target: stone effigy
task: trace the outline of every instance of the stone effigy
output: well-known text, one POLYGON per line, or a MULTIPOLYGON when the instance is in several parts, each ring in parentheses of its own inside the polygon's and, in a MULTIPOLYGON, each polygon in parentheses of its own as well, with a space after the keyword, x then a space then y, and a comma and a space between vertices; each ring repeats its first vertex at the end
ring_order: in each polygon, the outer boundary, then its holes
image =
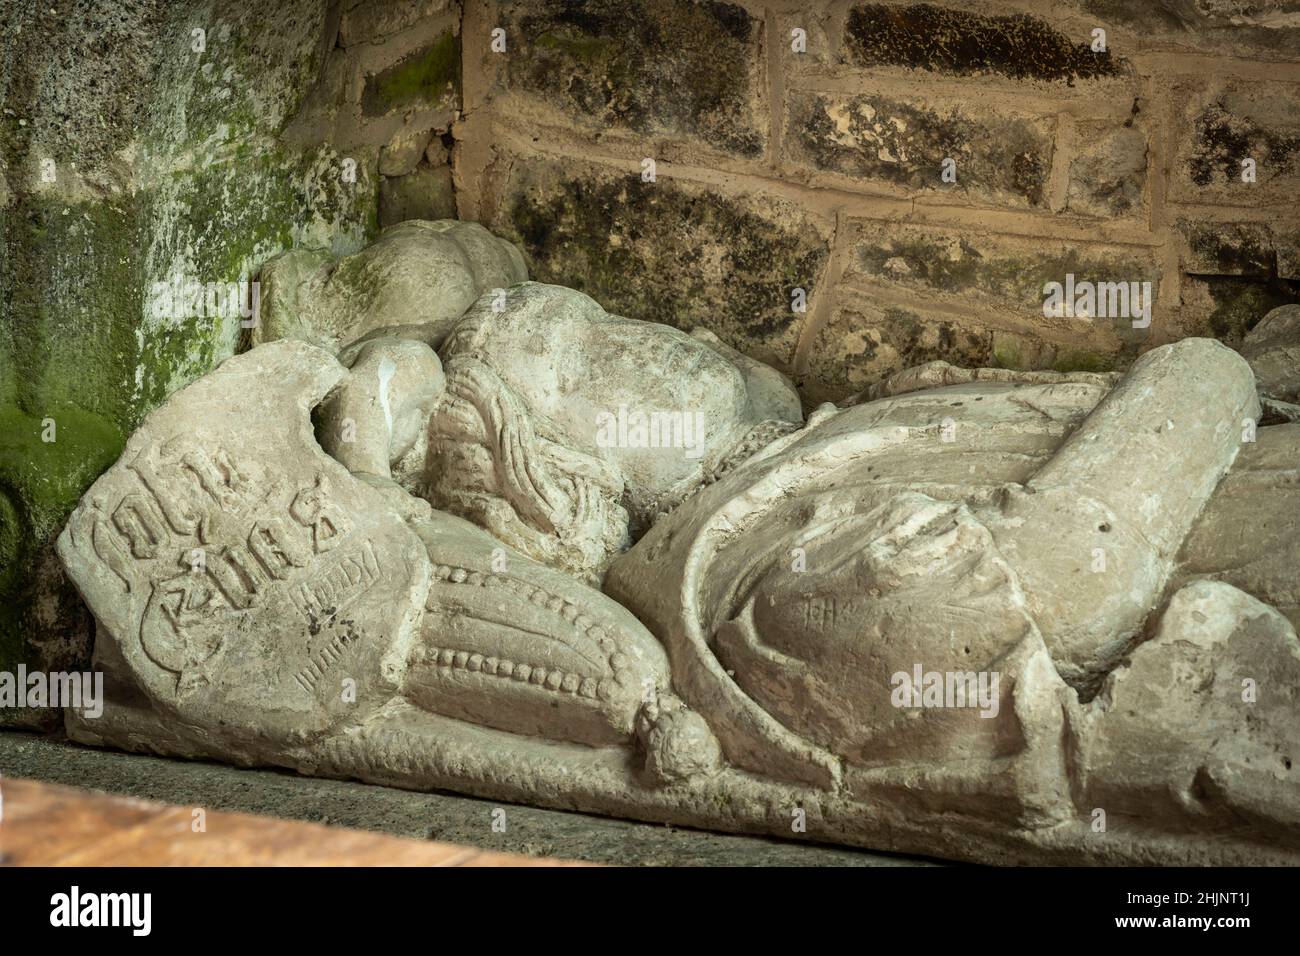
MULTIPOLYGON (((67 712, 68 733, 83 742, 671 822, 977 860, 1009 862, 1259 863, 1300 861, 1300 797, 1292 764, 1300 747, 1300 580, 1300 424, 1261 426, 1256 376, 1244 358, 1212 340, 1191 339, 1149 351, 1124 376, 965 370, 937 363, 891 377, 844 407, 820 406, 804 422, 797 395, 783 376, 710 337, 610 315, 580 292, 520 281, 508 255, 484 242, 469 275, 474 304, 385 311, 383 278, 321 297, 328 270, 275 266, 294 296, 272 296, 266 340, 174 395, 142 423, 117 463, 92 486, 59 539, 59 554, 97 619, 96 666, 107 674, 103 717, 67 712)), ((1265 322, 1270 395, 1288 395, 1277 323, 1265 322)), ((408 247, 404 282, 424 267, 408 247)), ((382 277, 384 255, 364 259, 382 277)))

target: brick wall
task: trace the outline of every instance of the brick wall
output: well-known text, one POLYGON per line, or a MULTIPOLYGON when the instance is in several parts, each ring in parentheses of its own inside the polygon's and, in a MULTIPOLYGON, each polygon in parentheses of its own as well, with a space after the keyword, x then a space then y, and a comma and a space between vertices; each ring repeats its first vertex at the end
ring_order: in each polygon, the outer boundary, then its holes
POLYGON ((967 365, 1073 369, 1120 368, 1143 349, 1189 335, 1212 335, 1232 343, 1272 306, 1300 298, 1300 3, 1295 0, 1042 0, 718 3, 683 0, 465 0, 460 23, 463 103, 452 132, 455 199, 461 218, 476 219, 521 244, 536 278, 581 288, 616 313, 688 327, 706 325, 736 347, 790 370, 811 400, 839 398, 899 368, 937 358, 967 365), (1156 300, 1149 328, 1134 328, 1130 317, 1044 317, 1044 283, 1076 281, 1151 281, 1156 300), (1255 182, 1243 182, 1243 159, 1255 161, 1255 182))

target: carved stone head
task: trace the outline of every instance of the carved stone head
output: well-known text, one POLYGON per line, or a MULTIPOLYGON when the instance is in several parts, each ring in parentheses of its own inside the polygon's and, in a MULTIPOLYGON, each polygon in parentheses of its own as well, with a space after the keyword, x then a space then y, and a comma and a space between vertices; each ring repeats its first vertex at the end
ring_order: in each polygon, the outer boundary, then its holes
MULTIPOLYGON (((444 407, 435 413, 430 433, 427 496, 436 507, 467 515, 539 560, 594 577, 662 512, 707 482, 780 403, 772 401, 773 380, 743 369, 724 346, 664 325, 610 315, 587 295, 560 287, 526 282, 503 294, 482 296, 450 333, 441 351, 449 389, 444 407)), ((799 410, 792 390, 781 414, 797 423, 799 410)), ((788 388, 770 368, 777 387, 788 388)))

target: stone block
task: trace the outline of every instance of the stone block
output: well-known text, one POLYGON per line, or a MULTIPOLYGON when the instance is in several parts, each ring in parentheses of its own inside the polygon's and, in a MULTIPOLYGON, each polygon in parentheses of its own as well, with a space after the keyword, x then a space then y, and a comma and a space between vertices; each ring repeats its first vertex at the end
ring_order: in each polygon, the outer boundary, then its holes
POLYGON ((929 97, 902 97, 873 93, 855 96, 816 92, 792 92, 787 103, 785 143, 792 158, 815 169, 839 173, 867 183, 888 183, 913 191, 948 192, 993 204, 1041 206, 1052 161, 1054 122, 1050 117, 1017 115, 1014 111, 987 108, 980 103, 929 97), (942 176, 946 159, 954 160, 955 182, 945 182, 942 176))
POLYGON ((360 1, 354 3, 341 14, 339 26, 339 45, 346 48, 361 43, 378 41, 412 26, 427 18, 433 17, 460 6, 447 0, 385 0, 381 2, 360 1))
POLYGON ((361 103, 365 116, 381 116, 400 110, 440 110, 453 111, 459 107, 461 76, 461 57, 459 39, 451 28, 447 28, 427 45, 410 53, 392 65, 366 76, 361 103))
POLYGON ((503 159, 492 191, 499 196, 489 227, 522 247, 530 261, 530 274, 538 281, 567 285, 589 294, 612 313, 670 324, 685 330, 703 326, 744 353, 788 368, 805 313, 794 311, 796 289, 803 289, 810 305, 827 260, 829 224, 814 219, 805 208, 770 195, 760 197, 674 179, 660 167, 656 182, 644 182, 639 174, 567 160, 553 160, 535 156, 503 159))
POLYGON ((1070 212, 1105 218, 1141 215, 1147 206, 1146 190, 1147 140, 1145 131, 1135 125, 1083 124, 1075 129, 1075 149, 1069 161, 1065 208, 1070 212))
POLYGON ((1098 24, 1130 48, 1140 51, 1191 51, 1216 55, 1235 55, 1243 57, 1294 60, 1300 58, 1300 3, 1295 0, 1162 0, 1158 3, 1136 3, 1131 0, 1077 0, 1076 4, 1082 14, 1098 17, 1098 24))
POLYGON ((547 0, 502 4, 498 16, 507 33, 508 54, 502 58, 499 84, 533 104, 553 109, 594 133, 617 129, 644 135, 678 137, 701 142, 716 149, 753 158, 763 152, 767 124, 762 59, 763 23, 737 4, 680 0, 596 0, 578 5, 547 0))
POLYGON ((1274 233, 1269 224, 1261 222, 1226 222, 1187 217, 1176 220, 1175 226, 1182 242, 1180 266, 1184 272, 1196 275, 1223 276, 1270 276, 1276 271, 1279 255, 1274 233))
POLYGON ((405 128, 390 140, 388 144, 381 149, 379 156, 379 173, 385 177, 404 176, 412 172, 420 161, 434 132, 425 128, 405 128))
POLYGON ((904 67, 955 76, 994 74, 1014 79, 1069 83, 1116 75, 1120 72, 1119 62, 1109 51, 1093 52, 1090 34, 1067 34, 1043 17, 1022 13, 991 15, 971 12, 956 5, 868 3, 851 7, 845 26, 844 57, 849 64, 869 68, 884 66, 904 67))
POLYGON ((862 221, 856 222, 846 277, 866 281, 886 292, 932 303, 947 312, 981 317, 995 327, 1033 329, 1049 335, 1060 333, 1104 341, 1117 350, 1121 339, 1134 344, 1145 340, 1146 330, 1133 328, 1130 316, 1107 314, 1109 307, 1077 308, 1076 314, 1050 318, 1043 315, 1048 283, 1072 284, 1084 295, 1084 283, 1151 283, 1152 294, 1159 294, 1160 269, 1152 252, 1108 245, 989 234, 917 225, 862 221))
POLYGON ((379 219, 381 228, 411 219, 428 220, 456 219, 456 203, 450 166, 430 167, 421 165, 408 175, 380 180, 379 219))
POLYGON ((993 365, 993 333, 986 328, 964 326, 960 320, 879 302, 869 293, 841 288, 831 320, 816 334, 800 384, 802 391, 810 402, 838 401, 908 367, 939 359, 963 367, 983 367, 993 365))
POLYGON ((828 322, 813 337, 805 365, 797 378, 806 402, 840 401, 900 371, 938 360, 964 368, 1105 372, 1121 362, 1109 341, 1092 347, 1080 336, 1075 341, 1046 339, 1032 332, 1000 329, 976 316, 957 316, 920 305, 892 305, 875 288, 843 284, 836 292, 836 303, 828 322))
POLYGON ((1269 203, 1293 203, 1300 186, 1300 87, 1283 83, 1218 80, 1210 82, 1192 81, 1175 87, 1171 95, 1178 108, 1176 141, 1171 150, 1169 194, 1174 201, 1222 204, 1253 207, 1269 203), (1253 163, 1253 183, 1250 178, 1247 160, 1253 163))

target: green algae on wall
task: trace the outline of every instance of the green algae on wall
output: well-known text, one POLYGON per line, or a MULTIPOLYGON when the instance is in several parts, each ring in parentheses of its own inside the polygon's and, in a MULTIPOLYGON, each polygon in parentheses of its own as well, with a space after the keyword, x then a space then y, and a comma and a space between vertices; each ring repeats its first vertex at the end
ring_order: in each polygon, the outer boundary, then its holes
POLYGON ((368 78, 362 99, 363 109, 368 115, 381 115, 393 109, 416 103, 435 104, 447 96, 459 95, 461 68, 459 39, 450 30, 446 30, 429 46, 412 54, 393 66, 368 78))
POLYGON ((274 142, 245 143, 215 151, 203 164, 158 182, 144 201, 150 241, 146 257, 147 301, 139 327, 140 359, 137 369, 135 401, 142 408, 149 409, 235 352, 251 316, 256 277, 261 264, 284 250, 303 245, 350 253, 377 235, 377 196, 374 176, 367 166, 357 166, 354 180, 338 155, 328 148, 305 151, 289 150, 274 142), (216 312, 183 293, 196 284, 240 293, 216 296, 223 307, 216 312))
MULTIPOLYGON (((0 668, 84 666, 92 624, 53 554, 53 541, 83 492, 118 456, 127 435, 160 401, 234 352, 241 332, 239 314, 213 316, 201 308, 153 309, 160 284, 249 282, 266 259, 299 243, 351 252, 377 233, 377 193, 372 156, 362 156, 351 170, 329 148, 291 149, 279 136, 315 79, 329 21, 325 5, 311 0, 282 0, 276 4, 229 0, 125 0, 120 9, 94 5, 58 16, 1 1, 0 42, 17 54, 0 62, 0 89, 8 110, 0 120, 0 229, 0 299, 5 305, 0 338, 0 668), (53 182, 38 175, 40 157, 55 158, 59 174, 53 182), (191 46, 192 29, 205 30, 202 51, 191 46)), ((0 723, 33 720, 21 711, 0 714, 0 723)))
MULTIPOLYGON (((64 618, 79 616, 76 598, 66 581, 39 573, 43 562, 49 568, 50 555, 45 543, 56 535, 87 486, 118 458, 126 435, 116 424, 98 415, 66 405, 40 419, 11 406, 0 406, 0 670, 10 670, 17 661, 33 662, 29 641, 45 629, 42 615, 64 618), (42 592, 53 592, 55 608, 40 608, 38 598, 42 592)), ((8 722, 0 712, 0 725, 8 722)))
POLYGON ((131 370, 136 350, 133 330, 138 321, 140 279, 134 254, 137 224, 135 203, 118 197, 72 203, 33 195, 25 198, 6 233, 5 250, 13 263, 9 314, 10 344, 16 358, 15 405, 38 416, 64 406, 76 406, 127 428, 134 421, 134 410, 130 392, 131 370))
POLYGON ((1117 365, 1114 357, 1086 350, 1067 350, 1057 356, 1052 365, 1053 370, 1059 372, 1106 372, 1113 371, 1117 365))

